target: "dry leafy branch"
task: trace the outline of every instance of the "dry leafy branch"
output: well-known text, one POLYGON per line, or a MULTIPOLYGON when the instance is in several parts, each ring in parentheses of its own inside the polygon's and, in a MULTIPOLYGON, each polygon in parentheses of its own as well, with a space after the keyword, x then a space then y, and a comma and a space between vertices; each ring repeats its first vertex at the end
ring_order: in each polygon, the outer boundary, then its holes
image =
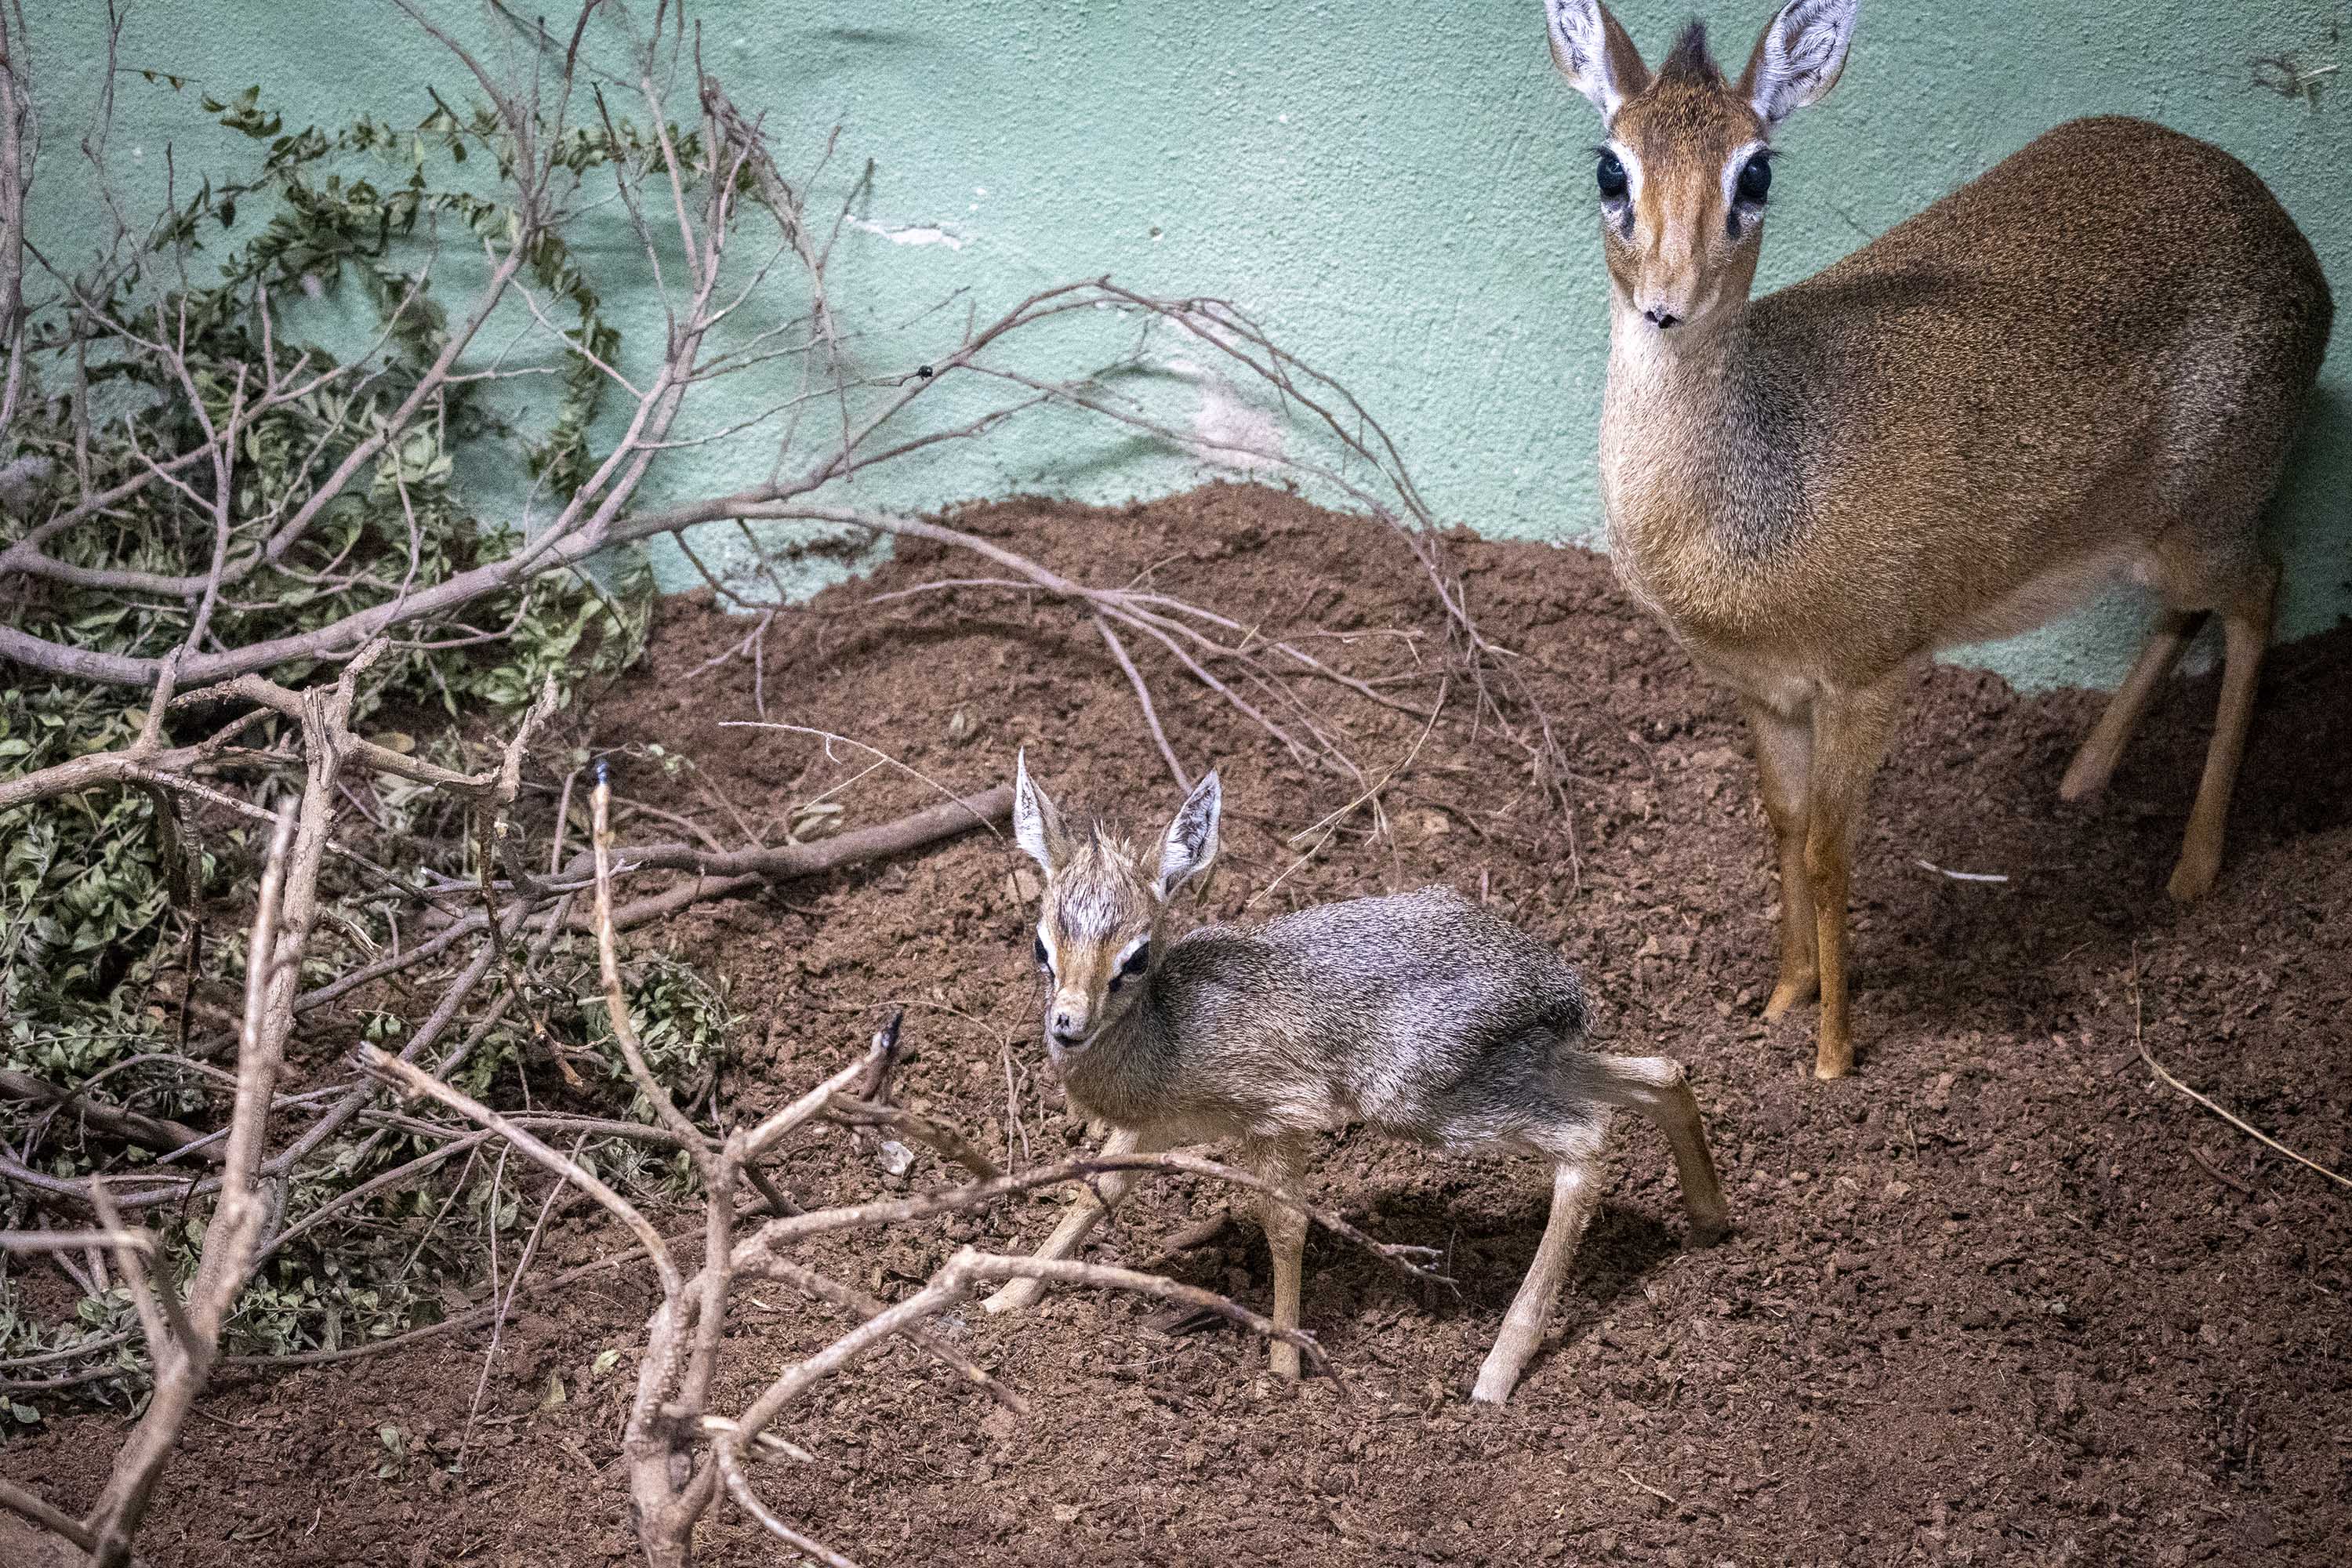
MULTIPOLYGON (((8 1346, 12 1388, 125 1384, 145 1354, 155 1393, 87 1520, 0 1488, 0 1500, 119 1563, 213 1367, 336 1359, 446 1329, 392 1324, 361 1344, 239 1342, 236 1326, 269 1274, 402 1194, 431 1192, 448 1214, 485 1151, 512 1150, 626 1226, 663 1283, 625 1436, 640 1527, 656 1561, 679 1561, 719 1489, 796 1549, 826 1557, 760 1501, 754 1461, 796 1400, 896 1337, 1007 1404, 1020 1397, 922 1324, 991 1281, 1024 1273, 1181 1300, 1271 1331, 1234 1304, 1134 1271, 959 1253, 908 1300, 883 1303, 817 1271, 795 1251, 816 1237, 921 1223, 1124 1168, 1252 1185, 1243 1173, 1186 1156, 1075 1161, 1010 1173, 954 1126, 889 1102, 887 1044, 762 1121, 720 1131, 644 1031, 617 936, 701 901, 908 852, 1005 816, 1009 791, 960 786, 934 806, 806 844, 762 845, 740 826, 677 817, 692 837, 626 842, 598 776, 587 847, 569 822, 575 784, 599 761, 572 699, 626 666, 643 631, 627 584, 631 547, 667 538, 700 570, 693 530, 737 530, 764 596, 710 575, 728 600, 777 615, 791 525, 929 542, 975 563, 960 584, 1043 596, 1120 670, 1171 774, 1190 783, 1164 683, 1197 684, 1356 800, 1378 798, 1329 702, 1373 703, 1433 724, 1438 710, 1234 617, 1022 546, 857 502, 850 483, 950 445, 996 441, 1040 409, 1067 408, 1188 454, 1231 458, 1119 387, 1171 339, 1324 433, 1334 460, 1241 453, 1346 498, 1403 532, 1447 614, 1448 658, 1428 679, 1465 682, 1557 795, 1559 749, 1505 651, 1480 637, 1432 516, 1391 442, 1351 395, 1224 302, 1144 296, 1103 279, 1061 282, 955 329, 900 372, 878 370, 830 275, 834 241, 864 181, 823 212, 812 205, 831 144, 802 177, 693 52, 690 29, 590 4, 564 33, 524 27, 538 63, 507 79, 413 6, 402 6, 473 84, 478 109, 289 134, 254 92, 207 108, 256 143, 260 174, 215 182, 139 231, 108 174, 102 121, 87 174, 118 231, 78 273, 23 231, 39 145, 19 0, 0 4, 0 989, 95 950, 84 1004, 0 1065, 0 1168, 10 1239, 117 1313, 105 1331, 8 1346), (960 1186, 803 1214, 762 1166, 814 1123, 921 1142, 973 1178, 960 1186), (708 1409, 736 1286, 772 1279, 859 1323, 730 1417, 708 1409), (572 998, 590 936, 616 1083, 646 1121, 487 1103, 499 1063, 558 1071, 575 1093, 594 1037, 572 998), (698 1238, 666 1237, 616 1167, 649 1153, 689 1163, 705 1205, 698 1238), (767 479, 722 495, 651 485, 718 439, 772 441, 767 479), (604 319, 596 269, 613 250, 656 279, 660 342, 627 343, 604 319), (144 877, 79 938, 54 931, 58 887, 121 850, 144 877), (295 298, 355 288, 375 312, 367 342, 328 346, 290 331, 295 298), (1108 321, 1129 338, 1088 374, 1049 377, 1057 331, 1108 321), (378 727, 390 697, 441 706, 464 731, 416 740, 378 727), (478 503, 457 484, 460 458, 530 476, 529 494, 478 503), (200 1254, 121 1218, 209 1204, 200 1254), (483 394, 555 388, 544 429, 522 436, 483 394), (353 1055, 289 1065, 295 1028, 353 1055), (16 747, 18 720, 71 743, 16 747), (387 1085, 439 1110, 389 1106, 387 1085)), ((1318 1211, 1313 1216, 1410 1275, 1423 1262, 1318 1211)), ((0 1015, 57 1009, 48 992, 0 994, 0 1015)), ((741 644, 759 671, 764 619, 741 644)))

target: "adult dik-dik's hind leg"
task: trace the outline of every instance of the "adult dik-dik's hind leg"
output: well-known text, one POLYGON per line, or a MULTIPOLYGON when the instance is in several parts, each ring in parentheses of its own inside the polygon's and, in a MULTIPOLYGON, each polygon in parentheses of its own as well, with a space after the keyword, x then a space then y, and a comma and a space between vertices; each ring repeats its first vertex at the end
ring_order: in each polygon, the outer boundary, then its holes
MULTIPOLYGON (((1099 1180, 1100 1201, 1092 1190, 1081 1190, 1056 1228, 1033 1256, 1045 1261, 1066 1258, 1079 1251, 1107 1214, 1106 1204, 1116 1205, 1137 1179, 1129 1171, 1105 1173, 1099 1180)), ((1030 1308, 1043 1296, 1045 1281, 1034 1279, 1017 1279, 1007 1283, 983 1301, 984 1310, 992 1314, 1030 1308)), ((1114 1131, 1102 1148, 1104 1155, 1147 1154, 1159 1152, 1166 1143, 1129 1130, 1114 1131)))
POLYGON ((2226 661, 2215 725, 2180 856, 2167 889, 2174 900, 2186 902, 2210 890, 2219 870, 2231 795, 2242 762, 2263 658, 2273 629, 2279 574, 2274 564, 2259 563, 2222 607, 2226 661))
POLYGON ((1828 1080, 1850 1072, 1853 1058, 1848 1005, 1848 902, 1853 836, 1898 715, 1905 672, 1899 668, 1873 686, 1857 690, 1824 690, 1814 703, 1812 769, 1809 785, 1805 869, 1815 913, 1822 1005, 1814 1076, 1828 1080))
POLYGON ((1807 797, 1811 769, 1812 733, 1809 716, 1787 716, 1753 699, 1742 698, 1742 707, 1754 739, 1764 805, 1780 880, 1780 968, 1776 984, 1763 1012, 1767 1019, 1778 1018, 1791 1007, 1812 998, 1819 989, 1816 921, 1804 858, 1807 826, 1807 797))
POLYGON ((2173 669, 2206 618, 2205 611, 2164 610, 2129 673, 2075 754, 2059 786, 2060 798, 2070 802, 2084 800, 2102 790, 2109 781, 2127 741, 2150 705, 2158 688, 2173 669))

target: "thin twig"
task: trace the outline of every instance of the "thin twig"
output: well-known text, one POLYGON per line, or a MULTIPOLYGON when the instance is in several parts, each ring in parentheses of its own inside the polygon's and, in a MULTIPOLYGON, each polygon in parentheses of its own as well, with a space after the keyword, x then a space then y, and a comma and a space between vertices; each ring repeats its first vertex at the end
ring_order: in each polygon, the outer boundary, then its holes
POLYGON ((2343 1187, 2352 1191, 2352 1179, 2311 1159, 2251 1124, 2179 1080, 2154 1057, 2144 1038, 2142 1004, 2137 957, 2135 948, 2131 975, 2135 1012, 2133 1042, 2140 1057, 2159 1081, 2259 1142, 2343 1187))

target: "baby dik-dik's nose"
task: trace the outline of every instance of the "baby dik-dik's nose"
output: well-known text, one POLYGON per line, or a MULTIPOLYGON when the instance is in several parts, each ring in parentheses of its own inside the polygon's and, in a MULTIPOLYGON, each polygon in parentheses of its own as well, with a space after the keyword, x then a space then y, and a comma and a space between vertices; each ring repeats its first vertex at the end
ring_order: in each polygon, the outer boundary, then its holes
POLYGON ((1066 1008, 1057 1008, 1049 1018, 1049 1032, 1055 1044, 1065 1047, 1072 1047, 1081 1044, 1085 1037, 1084 1020, 1066 1008))
POLYGON ((1652 306, 1643 312, 1644 317, 1662 331, 1669 330, 1679 324, 1683 318, 1665 306, 1652 306))

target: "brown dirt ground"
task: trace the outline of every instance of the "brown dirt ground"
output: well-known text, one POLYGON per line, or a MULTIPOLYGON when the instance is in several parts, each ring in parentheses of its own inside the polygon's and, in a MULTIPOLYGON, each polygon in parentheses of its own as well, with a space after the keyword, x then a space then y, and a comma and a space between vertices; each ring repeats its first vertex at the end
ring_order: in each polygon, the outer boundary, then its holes
MULTIPOLYGON (((1551 1342, 1505 1413, 1474 1412, 1465 1389, 1541 1230, 1545 1182, 1523 1162, 1433 1157, 1350 1135, 1325 1145, 1318 1191, 1378 1237, 1451 1248, 1461 1299, 1433 1298, 1323 1237, 1310 1247, 1306 1315, 1353 1390, 1269 1383, 1256 1345, 1224 1331, 1163 1337, 1142 1303, 1066 1295, 1023 1321, 958 1320, 953 1331, 1036 1405, 1018 1422, 903 1350, 835 1384, 791 1430, 818 1460, 764 1471, 774 1505, 868 1564, 1609 1563, 2343 1563, 2352 1534, 2348 1197, 2151 1081, 2135 1032, 2179 1076, 2314 1157, 2343 1167, 2352 1151, 2344 1047, 2352 926, 2352 633, 2331 633, 2273 658, 2219 891, 2184 912, 2162 898, 2212 707, 2210 677, 2170 694, 2101 803, 2062 806, 2054 785, 2095 698, 2022 698, 1988 675, 1927 670, 1859 851, 1859 1075, 1811 1082, 1809 1016, 1761 1026, 1774 907, 1745 737, 1732 709, 1583 552, 1465 542, 1457 553, 1487 632, 1524 658, 1569 741, 1580 873, 1513 750, 1471 727, 1462 697, 1383 795, 1390 832, 1360 812, 1303 868, 1283 839, 1351 798, 1157 662, 1159 701, 1188 763, 1223 765, 1229 800, 1225 858, 1204 901, 1221 918, 1441 879, 1476 889, 1562 947, 1592 983, 1604 1048, 1670 1052, 1690 1066, 1740 1227, 1725 1246, 1689 1251, 1661 1139, 1629 1123, 1551 1342), (2009 882, 1948 881, 1916 862, 2010 876, 2009 882)), ((645 1278, 622 1275, 536 1304, 505 1334, 467 1438, 485 1335, 222 1387, 194 1424, 141 1544, 157 1563, 586 1563, 635 1558, 614 1454, 624 1386, 649 1300, 645 1278), (411 1458, 387 1464, 381 1426, 404 1429, 411 1458)), ((1037 1156, 1077 1142, 1034 1049, 1027 925, 1009 845, 977 834, 924 854, 684 916, 634 941, 672 943, 730 981, 749 1021, 725 1092, 745 1113, 777 1103, 844 1058, 888 1005, 910 1008, 903 1097, 1004 1144, 1009 1079, 1037 1156)), ((924 547, 773 626, 762 671, 769 717, 869 739, 963 791, 1007 778, 1017 742, 1064 794, 1149 828, 1172 790, 1094 632, 1053 605, 966 590, 866 605, 867 595, 967 569, 924 547)), ((1407 670, 1438 628, 1412 563, 1389 535, 1260 488, 1221 487, 1118 511, 1021 501, 967 511, 962 521, 1111 584, 1135 575, 1275 629, 1318 631, 1358 670, 1407 670)), ((595 740, 682 751, 762 833, 865 763, 797 735, 717 727, 754 714, 753 671, 740 660, 697 672, 747 624, 683 600, 665 606, 649 666, 598 710, 595 740)), ((1034 1239, 1054 1213, 1044 1201, 819 1261, 889 1293, 963 1240, 1034 1239)), ((88 1502, 120 1437, 111 1419, 79 1415, 5 1450, 7 1473, 72 1506, 88 1502)), ((763 1288, 742 1313, 733 1394, 834 1326, 763 1288)), ((1214 1197, 1178 1181, 1148 1192, 1097 1255, 1143 1258, 1214 1197)), ((885 1184, 870 1156, 812 1136, 787 1173, 803 1200, 845 1199, 885 1184)), ((1338 716, 1375 778, 1413 750, 1415 721, 1301 687, 1338 716)), ((1263 1246, 1244 1235, 1179 1262, 1179 1278, 1265 1300, 1263 1246)), ((850 825, 879 821, 933 797, 886 768, 844 792, 850 825)), ((624 789, 733 833, 701 789, 641 766, 624 789)), ((708 1562, 784 1560, 733 1519, 705 1531, 708 1562)), ((550 1242, 559 1261, 595 1257, 611 1238, 574 1217, 550 1242)))

